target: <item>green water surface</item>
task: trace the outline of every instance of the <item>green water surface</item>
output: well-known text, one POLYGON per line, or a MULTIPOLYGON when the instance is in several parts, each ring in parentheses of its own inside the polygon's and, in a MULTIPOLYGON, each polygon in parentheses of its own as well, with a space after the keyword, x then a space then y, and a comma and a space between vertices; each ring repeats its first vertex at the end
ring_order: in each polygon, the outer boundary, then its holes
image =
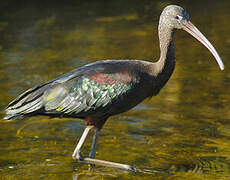
MULTIPOLYGON (((230 1, 226 0, 182 1, 139 0, 83 1, 78 0, 66 1, 17 1, 10 0, 1 2, 0 7, 0 179, 166 179, 230 179, 230 73, 229 68, 230 50, 230 1), (159 95, 147 100, 128 112, 110 118, 100 132, 99 143, 96 154, 96 158, 133 165, 140 171, 135 173, 107 167, 97 166, 88 171, 88 165, 76 162, 72 158, 72 153, 85 127, 84 121, 77 119, 63 119, 55 118, 51 119, 41 116, 7 122, 3 119, 4 115, 4 109, 11 100, 29 88, 49 80, 78 67, 98 60, 109 59, 141 59, 155 62, 159 56, 159 48, 157 31, 158 19, 162 9, 169 4, 177 4, 183 6, 190 14, 191 20, 205 35, 214 45, 225 63, 225 71, 220 71, 213 57, 208 50, 185 32, 178 31, 175 36, 177 60, 176 68, 171 78, 159 95)), ((91 139, 87 140, 83 150, 84 155, 88 154, 90 147, 91 139)))

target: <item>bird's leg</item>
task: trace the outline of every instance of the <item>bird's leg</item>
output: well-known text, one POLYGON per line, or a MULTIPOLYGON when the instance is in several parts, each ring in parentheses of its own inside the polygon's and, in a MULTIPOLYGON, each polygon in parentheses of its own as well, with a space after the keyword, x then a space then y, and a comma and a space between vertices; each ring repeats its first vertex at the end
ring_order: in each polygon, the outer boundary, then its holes
POLYGON ((90 167, 94 167, 96 165, 100 165, 110 167, 112 167, 124 169, 130 171, 134 171, 135 173, 136 169, 135 168, 129 165, 118 163, 102 160, 97 159, 93 159, 95 158, 96 147, 98 138, 99 130, 100 129, 96 128, 95 127, 94 134, 92 142, 91 149, 89 156, 89 158, 84 158, 84 162, 90 164, 90 167))
MULTIPOLYGON (((94 159, 95 157, 97 142, 99 132, 98 128, 95 128, 94 130, 94 134, 92 142, 91 149, 89 154, 89 158, 94 159)), ((95 164, 89 164, 89 169, 93 168, 94 166, 95 168, 95 164)))
POLYGON ((129 165, 118 163, 103 160, 95 159, 94 160, 95 156, 95 151, 97 142, 98 132, 99 134, 99 129, 94 127, 95 126, 87 126, 82 135, 79 141, 79 142, 76 147, 72 156, 73 156, 73 159, 78 160, 79 160, 82 162, 93 165, 100 165, 110 167, 112 167, 124 169, 130 171, 136 171, 136 168, 133 167, 129 165), (85 158, 80 154, 80 150, 84 143, 85 139, 86 139, 89 132, 92 128, 95 128, 95 132, 93 138, 91 149, 89 156, 89 158, 85 158))
POLYGON ((74 151, 72 155, 73 159, 78 160, 84 160, 84 157, 81 155, 80 150, 84 143, 86 139, 88 134, 89 134, 89 131, 93 128, 95 127, 93 126, 87 126, 84 131, 74 151))
POLYGON ((98 136, 99 132, 98 128, 95 128, 94 130, 94 134, 93 138, 90 152, 89 157, 89 158, 93 158, 91 159, 95 158, 96 149, 98 136))
POLYGON ((103 160, 88 158, 84 158, 84 160, 82 162, 93 165, 98 165, 110 167, 123 169, 129 171, 136 172, 136 168, 126 164, 117 163, 103 160))

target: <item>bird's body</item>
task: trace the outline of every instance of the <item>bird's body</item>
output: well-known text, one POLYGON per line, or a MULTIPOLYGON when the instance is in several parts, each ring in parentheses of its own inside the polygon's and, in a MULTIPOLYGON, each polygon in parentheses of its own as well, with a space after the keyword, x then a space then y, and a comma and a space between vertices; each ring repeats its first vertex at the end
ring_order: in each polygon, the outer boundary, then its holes
MULTIPOLYGON (((178 6, 172 5, 166 7, 161 14, 158 29, 159 33, 160 47, 161 52, 159 60, 155 63, 141 60, 110 60, 100 61, 86 65, 48 82, 42 85, 30 89, 11 102, 6 109, 6 119, 13 119, 22 116, 47 115, 47 116, 79 118, 83 119, 87 122, 87 126, 73 154, 73 159, 87 160, 80 155, 80 150, 85 140, 90 129, 95 128, 95 134, 93 140, 91 153, 86 162, 110 165, 112 164, 109 162, 93 159, 95 155, 95 148, 98 132, 110 116, 127 111, 135 106, 147 98, 157 95, 161 89, 169 79, 173 72, 175 65, 175 50, 173 40, 175 29, 182 29, 186 31, 196 38, 210 50, 216 59, 222 71, 224 66, 218 54, 212 45, 190 21, 188 14, 184 9, 178 6)), ((114 163, 113 162, 112 166, 126 169, 133 170, 130 166, 114 163)))
POLYGON ((166 74, 165 70, 162 71, 162 76, 156 76, 152 70, 152 66, 156 67, 157 64, 138 60, 105 60, 90 64, 87 65, 63 75, 42 85, 36 87, 29 90, 10 103, 7 111, 8 113, 8 119, 14 118, 20 116, 49 115, 48 116, 80 118, 86 120, 88 125, 94 125, 99 128, 103 125, 106 119, 110 116, 124 112, 130 109, 138 104, 146 98, 156 95, 168 80, 171 74, 173 69, 167 73, 167 78, 165 78, 166 74))

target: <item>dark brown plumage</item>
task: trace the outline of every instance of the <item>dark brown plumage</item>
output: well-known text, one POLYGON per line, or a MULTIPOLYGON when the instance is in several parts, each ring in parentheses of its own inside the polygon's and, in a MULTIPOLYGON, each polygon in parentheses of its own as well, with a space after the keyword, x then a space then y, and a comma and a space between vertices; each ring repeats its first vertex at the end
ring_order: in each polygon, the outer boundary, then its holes
POLYGON ((184 9, 178 6, 172 5, 166 7, 161 14, 159 24, 159 35, 161 55, 159 60, 155 63, 138 60, 113 60, 99 61, 82 67, 72 71, 64 75, 39 86, 30 89, 21 95, 8 105, 6 109, 6 119, 13 119, 22 116, 44 115, 48 116, 63 117, 80 118, 86 121, 87 126, 73 154, 74 159, 85 161, 90 163, 107 165, 122 168, 129 170, 135 170, 131 166, 94 159, 95 155, 95 149, 98 133, 108 118, 113 115, 127 111, 141 102, 146 98, 156 96, 169 79, 175 67, 175 52, 173 40, 175 29, 183 29, 189 33, 197 39, 209 49, 216 59, 221 69, 225 68, 219 56, 214 48, 211 44, 190 21, 188 14, 184 9), (92 128, 96 129, 92 144, 92 148, 90 154, 90 158, 85 158, 80 154, 80 150, 89 132, 92 128))

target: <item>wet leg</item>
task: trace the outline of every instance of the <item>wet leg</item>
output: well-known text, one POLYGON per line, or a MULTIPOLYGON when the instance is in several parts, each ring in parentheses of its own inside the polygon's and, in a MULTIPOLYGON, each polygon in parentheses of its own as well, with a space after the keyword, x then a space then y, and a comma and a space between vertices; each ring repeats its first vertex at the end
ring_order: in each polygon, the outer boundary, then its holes
POLYGON ((74 151, 72 155, 73 159, 78 160, 84 160, 84 158, 81 154, 80 151, 89 133, 92 128, 94 128, 94 126, 87 126, 84 131, 74 151))
POLYGON ((125 164, 118 163, 107 161, 97 159, 93 159, 95 158, 95 153, 97 141, 99 131, 96 127, 93 139, 90 153, 89 158, 85 158, 80 154, 80 150, 82 147, 86 139, 89 132, 95 126, 87 126, 82 135, 76 147, 72 156, 73 156, 73 159, 77 160, 81 160, 81 162, 82 162, 93 165, 100 165, 110 167, 119 168, 130 171, 134 171, 135 173, 136 169, 135 168, 129 165, 125 164))
POLYGON ((98 128, 95 128, 94 130, 94 134, 93 138, 90 152, 89 157, 89 158, 93 158, 91 159, 95 158, 96 149, 98 136, 99 132, 98 128))

